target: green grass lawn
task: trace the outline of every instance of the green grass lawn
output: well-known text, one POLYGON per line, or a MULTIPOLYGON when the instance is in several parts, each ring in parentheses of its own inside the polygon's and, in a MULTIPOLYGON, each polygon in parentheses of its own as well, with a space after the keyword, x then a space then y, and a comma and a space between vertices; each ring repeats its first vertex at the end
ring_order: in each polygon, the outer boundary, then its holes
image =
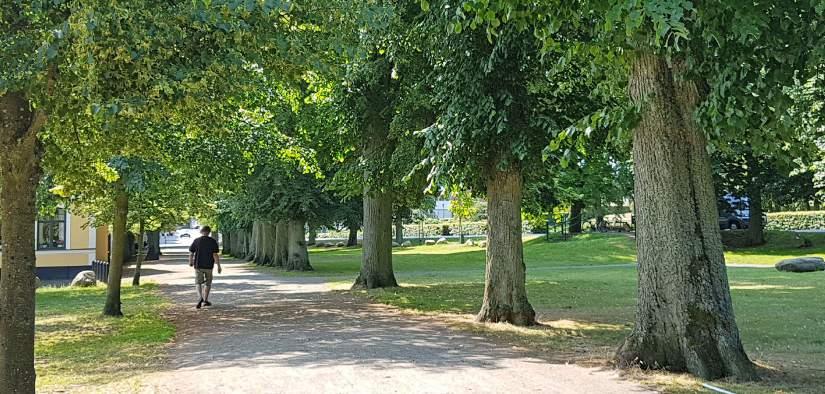
MULTIPOLYGON (((625 235, 586 234, 564 242, 546 242, 540 238, 525 242, 528 295, 544 327, 520 329, 504 325, 477 325, 471 323, 470 316, 479 310, 483 292, 484 268, 484 251, 478 248, 455 245, 422 246, 394 250, 394 266, 401 288, 360 293, 376 301, 411 311, 440 314, 464 329, 483 331, 489 335, 546 351, 559 361, 605 364, 632 326, 636 291, 635 256, 634 240, 625 235)), ((825 377, 825 295, 825 273, 798 274, 777 272, 771 268, 730 268, 729 275, 736 316, 749 356, 767 368, 769 378, 758 384, 719 383, 736 392, 818 392, 825 377)), ((822 254, 825 236, 815 235, 813 248, 800 249, 792 236, 770 233, 768 245, 726 252, 728 260, 735 263, 772 264, 782 258, 804 254, 822 254)), ((360 249, 318 249, 312 251, 311 260, 316 272, 287 275, 323 276, 343 288, 352 283, 360 264, 360 249)), ((696 380, 684 377, 645 375, 642 380, 654 380, 656 384, 670 392, 691 391, 698 387, 696 380)))
POLYGON ((67 387, 110 382, 156 368, 162 361, 162 349, 171 339, 175 332, 174 326, 162 318, 161 313, 167 306, 166 302, 159 294, 155 284, 145 284, 138 288, 123 287, 122 300, 125 316, 121 318, 102 317, 101 311, 104 304, 106 287, 101 286, 90 288, 42 288, 37 291, 36 332, 35 352, 38 390, 55 390, 67 387))
POLYGON ((811 247, 804 248, 800 248, 801 241, 792 233, 788 232, 772 231, 766 232, 766 244, 761 246, 735 249, 726 252, 726 258, 729 263, 764 264, 772 265, 780 260, 804 255, 817 256, 825 258, 825 233, 800 233, 799 236, 806 238, 813 244, 811 247))

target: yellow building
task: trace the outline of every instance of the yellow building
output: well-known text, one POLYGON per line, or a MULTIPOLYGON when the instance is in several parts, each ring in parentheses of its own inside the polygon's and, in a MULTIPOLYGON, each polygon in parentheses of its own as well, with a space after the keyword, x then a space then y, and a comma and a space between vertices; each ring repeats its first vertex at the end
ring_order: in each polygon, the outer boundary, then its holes
POLYGON ((89 221, 83 217, 75 216, 60 207, 54 216, 42 217, 36 222, 35 239, 37 276, 43 280, 60 280, 71 279, 79 272, 91 269, 91 263, 95 260, 108 260, 108 228, 104 226, 96 228, 88 225, 89 221))

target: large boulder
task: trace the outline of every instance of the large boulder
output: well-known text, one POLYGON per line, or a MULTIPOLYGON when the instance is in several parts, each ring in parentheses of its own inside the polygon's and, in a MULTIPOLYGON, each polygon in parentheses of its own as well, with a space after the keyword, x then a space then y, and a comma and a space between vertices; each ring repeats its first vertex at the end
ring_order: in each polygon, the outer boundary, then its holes
POLYGON ((441 245, 448 244, 447 238, 441 237, 436 242, 437 245, 441 245))
POLYGON ((775 268, 780 271, 791 272, 804 272, 825 271, 825 260, 820 257, 797 257, 799 258, 794 258, 782 260, 775 265, 775 268))
POLYGON ((412 242, 410 241, 405 241, 400 245, 403 247, 410 247, 412 246, 412 242))
POLYGON ((436 241, 435 240, 431 240, 427 239, 429 240, 425 240, 424 244, 428 246, 436 245, 436 241))
POLYGON ((72 281, 71 284, 72 287, 87 287, 96 286, 96 274, 92 271, 83 271, 78 273, 72 281))

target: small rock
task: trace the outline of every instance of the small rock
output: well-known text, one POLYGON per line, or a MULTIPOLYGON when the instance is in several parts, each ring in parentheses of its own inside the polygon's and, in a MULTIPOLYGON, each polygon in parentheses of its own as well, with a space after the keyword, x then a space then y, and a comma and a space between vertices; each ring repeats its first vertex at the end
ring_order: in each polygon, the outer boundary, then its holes
POLYGON ((438 245, 448 244, 448 242, 446 238, 442 237, 436 241, 437 246, 438 245))
POLYGON ((782 260, 775 265, 775 267, 778 271, 793 272, 804 272, 825 271, 825 259, 818 257, 800 257, 798 258, 794 258, 782 260))
POLYGON ((336 247, 344 247, 347 245, 343 242, 338 242, 336 245, 336 247))
POLYGON ((412 246, 412 242, 410 241, 405 241, 400 245, 403 247, 410 247, 412 246))
POLYGON ((424 244, 428 246, 431 246, 436 245, 436 241, 432 240, 425 240, 424 244))
POLYGON ((478 243, 478 246, 482 248, 486 248, 487 246, 487 241, 485 240, 483 240, 478 243))
POLYGON ((402 246, 398 243, 393 241, 392 243, 392 247, 399 247, 402 246))
POLYGON ((92 271, 83 271, 78 273, 72 281, 71 284, 72 287, 87 287, 96 286, 96 274, 92 271))
POLYGON ((475 240, 469 239, 471 240, 467 240, 464 244, 464 246, 476 246, 476 244, 475 240))

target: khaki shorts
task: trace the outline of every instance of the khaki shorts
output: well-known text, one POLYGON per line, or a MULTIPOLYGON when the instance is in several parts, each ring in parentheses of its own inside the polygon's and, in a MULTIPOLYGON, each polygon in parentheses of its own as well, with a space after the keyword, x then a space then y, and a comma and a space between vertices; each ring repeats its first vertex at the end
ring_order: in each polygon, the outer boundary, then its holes
POLYGON ((208 286, 211 286, 213 279, 213 269, 202 269, 198 268, 195 270, 196 274, 196 284, 204 284, 208 286))

